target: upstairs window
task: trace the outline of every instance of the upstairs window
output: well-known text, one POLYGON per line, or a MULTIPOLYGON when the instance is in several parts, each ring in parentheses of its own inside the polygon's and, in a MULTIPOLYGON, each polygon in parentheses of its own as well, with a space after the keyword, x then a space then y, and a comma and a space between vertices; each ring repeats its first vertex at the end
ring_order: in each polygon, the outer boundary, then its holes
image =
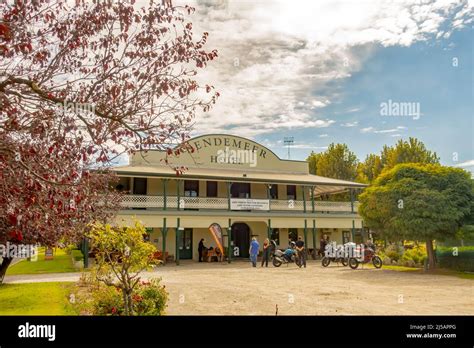
POLYGON ((206 196, 209 197, 217 197, 218 191, 218 185, 216 181, 207 181, 206 186, 206 196))
POLYGON ((287 199, 296 200, 296 185, 287 185, 287 199))
POLYGON ((199 181, 197 180, 185 180, 184 183, 184 193, 185 197, 198 197, 199 195, 199 181))
POLYGON ((147 193, 147 178, 134 178, 133 185, 133 194, 140 195, 146 195, 147 193))
POLYGON ((273 199, 278 199, 278 185, 274 184, 272 184, 270 190, 270 198, 273 199))

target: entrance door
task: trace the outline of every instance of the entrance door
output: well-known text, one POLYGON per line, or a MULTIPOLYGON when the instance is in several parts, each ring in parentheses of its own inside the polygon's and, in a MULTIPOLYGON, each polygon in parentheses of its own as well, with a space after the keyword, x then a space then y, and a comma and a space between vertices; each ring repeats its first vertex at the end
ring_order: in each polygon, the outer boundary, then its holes
POLYGON ((247 258, 249 257, 250 237, 250 229, 248 225, 244 223, 233 223, 231 231, 231 239, 233 242, 233 246, 239 248, 239 257, 247 258))
POLYGON ((193 230, 188 228, 184 228, 186 229, 180 231, 179 238, 179 255, 180 259, 192 259, 192 238, 193 230))

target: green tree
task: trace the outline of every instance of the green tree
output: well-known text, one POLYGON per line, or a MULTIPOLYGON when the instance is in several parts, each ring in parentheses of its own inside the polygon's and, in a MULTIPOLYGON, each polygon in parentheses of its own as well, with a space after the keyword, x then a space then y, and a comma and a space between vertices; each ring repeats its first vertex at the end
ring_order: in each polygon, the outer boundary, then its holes
POLYGON ((372 183, 378 176, 382 172, 383 168, 382 162, 380 156, 373 154, 368 154, 364 162, 359 163, 357 169, 357 181, 364 183, 372 183))
POLYGON ((385 145, 381 153, 381 160, 383 169, 390 169, 401 163, 411 163, 434 164, 439 164, 439 158, 435 152, 432 152, 426 149, 424 143, 415 138, 410 137, 408 141, 400 139, 395 146, 390 147, 385 145))
POLYGON ((140 273, 160 262, 153 257, 156 250, 155 246, 145 241, 143 237, 146 233, 145 227, 137 221, 134 226, 128 227, 114 226, 98 223, 93 226, 89 235, 95 254, 96 267, 95 272, 96 279, 108 286, 113 287, 121 291, 124 304, 125 315, 133 315, 133 294, 140 282, 140 273))
POLYGON ((319 153, 312 152, 307 159, 310 169, 310 173, 331 178, 346 180, 356 180, 358 160, 355 154, 351 152, 346 144, 337 144, 331 143, 326 151, 319 153))
POLYGON ((382 237, 425 241, 430 268, 435 268, 435 260, 433 248, 433 240, 444 240, 454 237, 460 226, 464 224, 470 215, 473 197, 469 173, 461 169, 432 164, 400 164, 378 176, 371 187, 367 188, 359 197, 360 204, 359 211, 367 226, 380 233, 382 237))

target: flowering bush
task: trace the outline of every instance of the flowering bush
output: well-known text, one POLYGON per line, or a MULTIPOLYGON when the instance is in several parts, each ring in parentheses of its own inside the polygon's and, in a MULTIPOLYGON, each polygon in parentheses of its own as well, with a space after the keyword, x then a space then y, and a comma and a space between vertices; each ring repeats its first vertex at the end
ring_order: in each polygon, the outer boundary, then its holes
MULTIPOLYGON (((136 287, 132 296, 132 306, 134 315, 160 315, 164 314, 168 297, 165 287, 160 284, 160 279, 152 279, 149 281, 141 281, 136 287)), ((97 315, 114 315, 118 316, 125 315, 125 310, 123 297, 120 289, 101 285, 93 291, 91 307, 92 314, 97 315)))
POLYGON ((407 249, 404 253, 402 257, 402 261, 408 261, 412 260, 416 264, 423 264, 425 260, 427 257, 426 246, 422 245, 418 245, 420 246, 416 246, 411 249, 407 249))

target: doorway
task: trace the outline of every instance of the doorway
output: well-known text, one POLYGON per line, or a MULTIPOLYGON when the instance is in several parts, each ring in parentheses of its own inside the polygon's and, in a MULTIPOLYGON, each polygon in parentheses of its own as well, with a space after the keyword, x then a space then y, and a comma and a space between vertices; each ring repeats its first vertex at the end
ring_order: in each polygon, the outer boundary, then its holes
POLYGON ((236 257, 249 258, 250 238, 250 230, 249 226, 245 223, 233 223, 231 230, 231 240, 233 243, 233 247, 239 247, 239 256, 233 256, 236 257))
POLYGON ((179 239, 178 237, 179 245, 178 243, 179 249, 179 258, 182 259, 192 259, 192 255, 193 251, 192 247, 193 229, 189 228, 185 228, 184 230, 179 231, 179 239))

